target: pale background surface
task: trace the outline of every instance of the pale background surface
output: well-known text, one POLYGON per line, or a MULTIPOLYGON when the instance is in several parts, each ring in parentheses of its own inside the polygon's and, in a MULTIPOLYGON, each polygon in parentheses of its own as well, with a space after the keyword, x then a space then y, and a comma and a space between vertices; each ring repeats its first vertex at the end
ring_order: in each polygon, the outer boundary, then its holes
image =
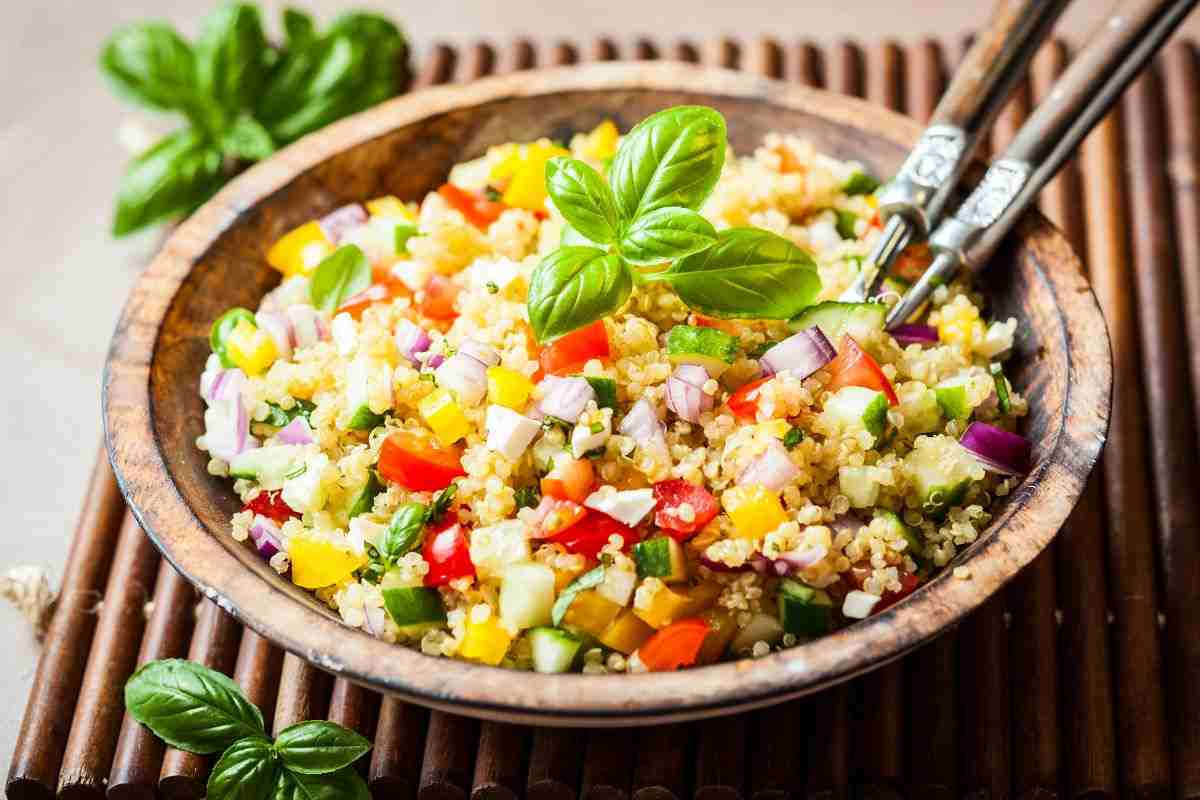
MULTIPOLYGON (((127 289, 158 241, 153 234, 116 243, 108 235, 110 205, 125 156, 117 141, 117 126, 128 110, 110 95, 94 66, 101 39, 118 24, 150 17, 168 19, 190 35, 212 3, 205 0, 2 0, 4 24, 0 26, 0 195, 0 286, 0 362, 12 371, 2 401, 0 504, 10 520, 0 539, 0 569, 16 563, 36 563, 48 568, 58 582, 84 484, 100 437, 98 381, 110 334, 127 289)), ((584 0, 580 2, 535 0, 401 3, 341 0, 295 0, 325 18, 350 5, 382 8, 406 25, 419 54, 435 39, 461 43, 485 36, 502 43, 518 35, 582 38, 603 34, 623 38, 652 32, 657 38, 770 35, 784 41, 802 38, 826 41, 851 33, 863 42, 888 36, 904 42, 934 30, 954 42, 987 19, 989 0, 840 0, 829 3, 765 0, 723 5, 694 0, 584 0)), ((0 639, 9 655, 0 659, 0 763, 5 774, 38 652, 29 629, 13 609, 0 607, 0 639)), ((1109 0, 1077 0, 1059 30, 1076 41, 1116 4, 1109 0)), ((262 2, 273 25, 285 2, 262 2)), ((1200 36, 1200 17, 1191 18, 1186 33, 1200 36)))

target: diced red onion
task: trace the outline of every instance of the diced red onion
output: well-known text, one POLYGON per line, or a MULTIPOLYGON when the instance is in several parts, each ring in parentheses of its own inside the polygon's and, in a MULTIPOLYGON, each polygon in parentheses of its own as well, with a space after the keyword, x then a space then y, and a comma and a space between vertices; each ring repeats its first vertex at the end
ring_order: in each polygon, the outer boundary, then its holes
POLYGON ((936 344, 939 340, 938 330, 932 326, 921 324, 906 324, 897 325, 890 333, 901 345, 917 344, 936 344))
POLYGON ((972 422, 961 437, 960 444, 975 456, 986 469, 1005 475, 1022 475, 1027 473, 1031 467, 1032 449, 1031 441, 1022 436, 982 422, 972 422))
POLYGON ((258 447, 259 441, 249 434, 249 416, 240 395, 233 398, 215 401, 205 413, 205 439, 209 452, 214 456, 228 462, 244 451, 258 447))
POLYGON ((255 515, 253 523, 249 531, 250 536, 260 556, 268 560, 282 550, 282 542, 280 529, 273 520, 261 515, 255 515))
POLYGON ((543 414, 559 418, 571 423, 576 422, 590 400, 595 400, 595 393, 588 381, 581 377, 546 376, 540 384, 544 391, 544 395, 538 406, 543 414))
POLYGON ((443 353, 436 353, 429 357, 426 363, 426 366, 431 369, 435 369, 441 366, 445 362, 446 358, 443 353))
POLYGON ((480 361, 465 353, 457 353, 439 364, 436 369, 437 384, 454 392, 460 401, 471 406, 477 405, 485 396, 487 387, 486 366, 480 361))
POLYGON ((291 322, 288 316, 281 312, 269 311, 260 311, 255 314, 255 320, 258 327, 267 332, 275 344, 279 357, 286 359, 291 357, 295 341, 291 322))
POLYGON ((395 342, 400 353, 413 364, 418 365, 421 361, 417 358, 417 354, 426 352, 432 344, 431 339, 426 331, 411 321, 403 318, 397 326, 394 336, 395 342))
POLYGON ((702 554, 699 559, 700 564, 715 572, 724 573, 739 573, 752 571, 762 575, 769 575, 775 572, 772 561, 759 552, 754 552, 743 564, 736 566, 731 566, 721 561, 712 559, 702 554))
POLYGON ((284 312, 288 307, 298 304, 305 304, 309 302, 309 279, 301 275, 297 275, 286 279, 278 286, 263 297, 259 305, 259 311, 267 311, 284 312))
POLYGON ((702 366, 687 364, 680 364, 668 379, 666 386, 666 399, 668 407, 681 418, 692 423, 699 422, 700 414, 713 408, 713 397, 704 391, 703 387, 710 378, 707 371, 702 366))
POLYGON ((471 356, 481 363, 486 367, 497 366, 500 362, 500 357, 492 347, 469 339, 463 342, 459 347, 457 352, 471 356))
POLYGON ((364 605, 364 629, 371 635, 377 638, 382 638, 386 624, 386 615, 383 608, 368 605, 364 605))
POLYGON ((665 427, 658 417, 653 405, 646 398, 640 398, 631 408, 621 421, 618 430, 620 434, 634 439, 638 444, 654 440, 665 442, 665 427))
POLYGON ((737 485, 742 486, 761 485, 772 491, 779 491, 789 484, 799 475, 799 471, 793 463, 785 447, 776 439, 772 438, 765 451, 750 462, 737 479, 737 485))
POLYGON ((366 211, 361 205, 355 203, 340 207, 320 219, 319 224, 327 239, 335 245, 339 243, 344 232, 350 228, 358 226, 366 222, 368 218, 366 211))
POLYGON ((218 366, 214 367, 210 366, 202 373, 200 381, 200 394, 207 404, 211 405, 214 401, 216 394, 225 380, 230 370, 218 366))
POLYGON ((292 341, 295 349, 301 349, 309 347, 329 338, 330 334, 328 327, 318 311, 310 305, 294 305, 288 307, 284 312, 291 324, 291 331, 292 341))
POLYGON ((769 349, 758 361, 763 374, 768 376, 783 372, 791 372, 802 380, 830 362, 836 355, 836 350, 820 328, 815 325, 785 339, 769 349))
POLYGON ((848 530, 855 533, 867 524, 859 517, 856 514, 848 513, 836 517, 829 525, 830 529, 836 533, 848 530))
POLYGON ((314 441, 311 428, 305 417, 297 416, 276 433, 276 438, 287 444, 304 445, 310 444, 314 441))
POLYGON ((822 545, 816 545, 791 551, 782 554, 772 561, 778 575, 787 575, 807 569, 822 561, 828 554, 828 548, 822 545))

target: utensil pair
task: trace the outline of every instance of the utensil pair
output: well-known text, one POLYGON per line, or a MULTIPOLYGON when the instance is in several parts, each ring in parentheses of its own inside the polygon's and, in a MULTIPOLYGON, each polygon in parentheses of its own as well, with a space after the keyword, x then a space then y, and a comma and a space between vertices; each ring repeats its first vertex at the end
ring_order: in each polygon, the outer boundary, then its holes
POLYGON ((943 216, 976 148, 1070 0, 1022 0, 1000 4, 987 30, 977 39, 938 105, 927 128, 893 179, 878 193, 880 211, 886 226, 854 283, 840 299, 859 303, 875 297, 892 261, 909 243, 927 239, 935 260, 890 310, 885 323, 889 329, 908 321, 936 289, 964 269, 974 271, 984 264, 1033 199, 1158 51, 1199 0, 1146 0, 1123 2, 1086 43, 1042 103, 1034 110, 1006 150, 991 164, 983 178, 949 216, 943 216))

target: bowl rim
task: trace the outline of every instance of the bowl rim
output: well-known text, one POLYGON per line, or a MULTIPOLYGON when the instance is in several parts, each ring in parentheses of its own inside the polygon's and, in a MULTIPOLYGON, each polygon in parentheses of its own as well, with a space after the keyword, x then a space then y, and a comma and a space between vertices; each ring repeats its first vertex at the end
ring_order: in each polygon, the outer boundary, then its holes
POLYGON ((248 210, 301 174, 338 153, 433 115, 505 99, 537 97, 571 91, 686 91, 785 106, 854 129, 867 129, 906 148, 916 141, 921 126, 906 117, 860 100, 745 73, 670 62, 639 62, 549 68, 428 89, 400 97, 314 133, 236 177, 174 232, 135 285, 120 317, 104 368, 102 406, 106 446, 121 490, 135 518, 172 565, 229 614, 276 644, 339 676, 425 706, 479 717, 538 724, 599 726, 674 721, 747 710, 809 693, 889 663, 948 629, 992 595, 1049 544, 1076 503, 1107 434, 1112 377, 1111 354, 1106 326, 1079 262, 1060 233, 1036 212, 1026 215, 1018 227, 1022 241, 1070 268, 1036 271, 1056 299, 1056 320, 1067 344, 1064 407, 1045 458, 1018 491, 1023 502, 1010 502, 970 553, 971 579, 957 580, 945 569, 913 596, 868 619, 819 640, 758 659, 744 659, 675 673, 596 675, 526 673, 430 656, 372 638, 293 598, 252 573, 203 526, 170 479, 154 426, 149 375, 161 322, 183 280, 209 247, 248 210))

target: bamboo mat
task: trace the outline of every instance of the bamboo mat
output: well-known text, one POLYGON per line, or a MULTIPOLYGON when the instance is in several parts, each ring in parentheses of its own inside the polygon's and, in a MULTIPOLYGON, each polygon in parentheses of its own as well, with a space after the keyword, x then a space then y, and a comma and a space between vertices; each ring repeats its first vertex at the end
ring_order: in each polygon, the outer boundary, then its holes
MULTIPOLYGON (((360 764, 377 800, 686 800, 782 800, 786 798, 1053 798, 1200 798, 1200 534, 1196 524, 1200 479, 1196 458, 1200 373, 1200 73, 1195 47, 1177 42, 1131 91, 1039 201, 1085 258, 1112 334, 1116 374, 1111 436, 1102 465, 1055 545, 962 626, 898 663, 824 693, 745 715, 698 723, 627 730, 536 729, 470 720, 389 700, 330 676, 277 649, 195 594, 158 555, 124 510, 106 460, 98 458, 63 579, 63 591, 32 688, 7 786, 8 798, 193 798, 201 796, 209 760, 168 749, 122 715, 121 686, 138 662, 182 655, 233 675, 277 729, 303 718, 329 718, 371 737, 376 747, 360 764)), ((809 45, 719 40, 702 44, 600 41, 585 43, 434 46, 419 71, 416 88, 542 65, 591 60, 672 58, 737 68, 862 96, 922 119, 930 113, 962 48, 958 43, 809 45)), ((995 129, 991 148, 1002 147, 1065 64, 1066 47, 1055 42, 1038 55, 1031 76, 995 129)))

